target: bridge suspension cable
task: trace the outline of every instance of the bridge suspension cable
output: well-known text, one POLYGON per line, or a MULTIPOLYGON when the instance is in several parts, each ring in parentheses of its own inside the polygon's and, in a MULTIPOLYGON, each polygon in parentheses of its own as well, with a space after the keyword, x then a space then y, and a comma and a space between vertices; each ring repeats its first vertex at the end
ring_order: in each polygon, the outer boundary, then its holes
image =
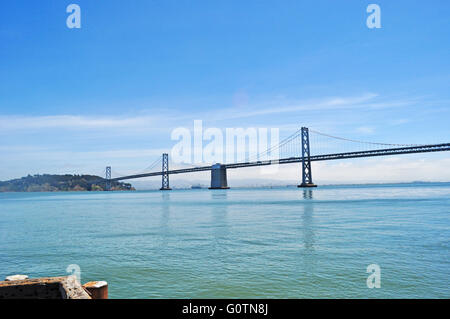
POLYGON ((111 168, 112 175, 115 179, 116 176, 121 177, 127 176, 129 174, 123 174, 114 169, 111 168))
POLYGON ((279 150, 284 146, 289 145, 287 144, 295 140, 296 138, 300 136, 302 130, 298 130, 292 134, 284 139, 276 145, 272 146, 263 152, 261 153, 255 154, 252 156, 248 156, 245 161, 249 162, 261 159, 261 157, 268 155, 268 154, 273 152, 278 149, 279 150))
MULTIPOLYGON (((139 172, 133 175, 148 173, 149 172, 159 164, 161 164, 162 158, 162 156, 159 156, 155 161, 150 164, 150 165, 139 172)), ((112 169, 113 175, 115 177, 123 177, 131 175, 129 174, 124 174, 119 172, 115 169, 112 169)))
POLYGON ((148 172, 154 168, 159 164, 160 164, 162 160, 162 156, 159 156, 156 160, 147 167, 140 171, 141 172, 139 172, 135 174, 140 174, 148 172))
POLYGON ((398 144, 386 143, 372 142, 356 140, 340 137, 335 136, 328 134, 322 133, 318 131, 312 130, 314 129, 309 129, 310 132, 324 136, 340 140, 358 143, 374 145, 387 146, 406 147, 412 147, 421 145, 419 144, 398 144))
POLYGON ((307 185, 307 187, 312 187, 311 169, 310 162, 319 161, 393 155, 431 152, 450 151, 450 143, 440 144, 400 144, 371 142, 335 136, 303 127, 298 130, 275 145, 272 145, 263 152, 250 155, 245 159, 245 162, 238 162, 207 166, 195 166, 188 168, 180 168, 169 170, 168 161, 168 154, 166 153, 159 157, 140 173, 132 175, 121 174, 114 170, 115 174, 114 178, 111 178, 111 166, 106 167, 106 180, 110 182, 115 181, 140 178, 154 176, 162 176, 163 180, 162 189, 169 190, 168 178, 169 174, 179 174, 192 172, 211 171, 212 176, 221 176, 225 173, 225 186, 226 184, 226 169, 279 164, 298 163, 302 163, 303 180, 302 185, 307 185), (149 172, 149 170, 153 170, 158 164, 162 164, 162 169, 157 171, 149 172), (270 153, 271 157, 277 156, 272 159, 266 158, 261 160, 261 157, 270 153), (305 172, 309 172, 309 179, 305 178, 305 172), (273 154, 274 150, 278 150, 278 154, 273 154), (343 151, 343 147, 348 149, 343 151), (305 184, 305 180, 310 181, 305 184), (257 161, 253 160, 257 157, 257 161))
MULTIPOLYGON (((332 150, 337 153, 347 151, 353 151, 357 150, 360 151, 367 150, 376 146, 379 148, 390 147, 413 147, 420 146, 420 144, 404 144, 392 143, 372 142, 353 139, 336 136, 324 133, 312 129, 308 129, 312 136, 311 137, 312 142, 311 145, 311 152, 318 155, 332 150), (330 141, 319 140, 314 134, 343 142, 349 142, 350 144, 347 145, 338 143, 333 145, 330 141), (353 147, 350 143, 354 143, 359 144, 359 147, 353 147)), ((265 156, 269 155, 278 150, 278 154, 279 158, 301 157, 301 130, 298 130, 284 139, 276 145, 272 146, 263 152, 256 154, 250 155, 245 158, 246 163, 259 160, 265 156)))
POLYGON ((401 147, 414 147, 421 146, 418 144, 407 144, 375 142, 354 139, 337 136, 320 132, 313 129, 309 129, 310 134, 311 146, 311 155, 318 155, 334 153, 340 153, 360 151, 366 151, 375 149, 379 149, 401 147))

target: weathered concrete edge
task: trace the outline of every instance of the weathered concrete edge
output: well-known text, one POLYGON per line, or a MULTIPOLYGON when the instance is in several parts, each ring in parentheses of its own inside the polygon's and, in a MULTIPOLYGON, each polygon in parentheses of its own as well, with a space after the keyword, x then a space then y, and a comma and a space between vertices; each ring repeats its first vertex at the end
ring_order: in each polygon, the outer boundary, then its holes
POLYGON ((75 276, 69 276, 65 277, 62 277, 65 279, 61 281, 60 286, 60 290, 63 297, 63 298, 68 299, 92 299, 89 295, 77 280, 75 276))
POLYGON ((59 284, 59 288, 61 295, 62 299, 91 299, 90 296, 78 282, 75 276, 67 276, 65 277, 47 277, 31 279, 10 281, 0 281, 0 287, 17 286, 38 285, 55 284, 59 284))

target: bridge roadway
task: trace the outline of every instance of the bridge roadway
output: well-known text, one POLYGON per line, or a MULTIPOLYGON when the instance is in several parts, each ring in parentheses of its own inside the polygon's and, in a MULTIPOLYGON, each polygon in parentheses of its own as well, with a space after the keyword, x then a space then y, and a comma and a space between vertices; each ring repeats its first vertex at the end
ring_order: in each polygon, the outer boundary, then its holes
MULTIPOLYGON (((346 159, 354 158, 396 155, 416 153, 436 152, 443 151, 450 151, 450 143, 446 143, 444 144, 420 145, 416 146, 393 148, 373 150, 353 152, 339 153, 319 155, 310 156, 310 161, 320 161, 346 159)), ((280 164, 298 163, 303 161, 303 157, 291 157, 277 160, 271 160, 247 162, 228 164, 223 165, 228 169, 269 165, 280 164)), ((212 166, 200 166, 202 167, 197 167, 173 170, 169 170, 167 174, 179 174, 212 170, 212 166)), ((160 176, 164 173, 161 170, 160 172, 156 172, 132 175, 115 178, 112 178, 111 181, 117 181, 141 178, 155 176, 160 176)))

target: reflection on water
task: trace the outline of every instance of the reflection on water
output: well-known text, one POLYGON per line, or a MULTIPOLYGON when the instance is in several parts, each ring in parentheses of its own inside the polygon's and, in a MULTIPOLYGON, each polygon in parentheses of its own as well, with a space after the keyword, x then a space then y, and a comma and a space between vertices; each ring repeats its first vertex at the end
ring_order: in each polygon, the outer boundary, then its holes
POLYGON ((161 194, 162 199, 165 203, 166 202, 170 201, 170 192, 166 191, 162 191, 161 194))
POLYGON ((232 259, 230 256, 230 239, 230 227, 228 223, 228 209, 229 205, 227 203, 227 191, 222 192, 220 191, 212 191, 210 198, 214 201, 220 201, 221 205, 215 205, 210 207, 211 224, 212 228, 213 242, 212 246, 214 250, 213 255, 216 265, 224 271, 227 269, 232 259))
POLYGON ((304 189, 303 192, 303 198, 306 199, 313 199, 313 190, 311 189, 304 189))
POLYGON ((314 248, 314 236, 315 238, 314 231, 313 217, 314 209, 314 203, 308 201, 304 203, 304 210, 302 215, 303 235, 303 240, 304 246, 307 251, 312 251, 314 248))
POLYGON ((301 202, 303 207, 303 212, 301 216, 302 228, 302 232, 303 246, 306 252, 310 252, 314 250, 314 230, 313 217, 314 211, 313 190, 311 189, 304 189, 302 193, 304 200, 301 202))
POLYGON ((159 227, 159 231, 161 238, 161 246, 163 247, 167 247, 169 239, 170 233, 169 223, 170 213, 170 195, 168 192, 164 191, 161 195, 162 199, 162 204, 160 220, 159 227))
POLYGON ((303 207, 303 211, 301 215, 301 233, 302 247, 301 251, 300 272, 302 275, 303 280, 314 281, 315 272, 317 267, 315 251, 314 247, 315 243, 314 207, 313 194, 313 189, 304 189, 303 192, 303 199, 301 202, 303 207))
POLYGON ((227 197, 227 193, 225 192, 221 193, 217 193, 213 191, 211 194, 211 200, 218 200, 225 201, 219 206, 211 206, 210 213, 212 217, 212 225, 214 225, 214 231, 216 238, 223 238, 228 232, 227 216, 228 210, 228 205, 226 201, 227 197))
POLYGON ((226 200, 227 198, 227 191, 216 190, 212 190, 211 193, 211 199, 216 200, 226 200))

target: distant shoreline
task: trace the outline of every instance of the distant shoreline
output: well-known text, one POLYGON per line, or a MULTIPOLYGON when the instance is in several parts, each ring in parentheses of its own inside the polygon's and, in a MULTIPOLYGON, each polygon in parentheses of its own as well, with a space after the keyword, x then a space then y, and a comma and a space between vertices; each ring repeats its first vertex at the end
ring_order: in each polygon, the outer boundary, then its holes
POLYGON ((68 174, 64 175, 56 175, 44 174, 42 175, 30 175, 17 179, 6 181, 0 181, 0 192, 64 192, 103 191, 107 190, 120 191, 134 191, 135 189, 131 184, 115 181, 111 181, 107 185, 107 180, 101 177, 93 175, 72 175, 68 174))
MULTIPOLYGON (((395 182, 377 183, 345 184, 322 184, 318 183, 318 188, 325 187, 351 187, 380 186, 397 185, 401 186, 416 185, 425 184, 423 185, 436 184, 450 184, 450 181, 446 182, 426 182, 419 181, 415 182, 395 182)), ((274 189, 293 188, 297 188, 297 184, 290 184, 286 185, 265 185, 239 186, 235 186, 231 185, 229 189, 274 189)), ((180 187, 172 186, 172 190, 191 190, 198 191, 207 189, 207 187, 203 187, 200 189, 197 188, 193 189, 189 186, 184 187, 180 187)), ((141 189, 137 188, 136 191, 159 191, 159 188, 149 188, 141 189)))
MULTIPOLYGON (((84 175, 52 175, 44 174, 24 177, 20 179, 15 179, 7 181, 0 181, 0 193, 68 193, 91 192, 101 192, 105 191, 104 182, 98 182, 105 179, 98 176, 84 175), (33 183, 32 179, 41 179, 49 179, 58 184, 56 187, 49 183, 33 183), (15 189, 10 187, 24 182, 26 187, 15 189), (65 178, 66 180, 61 183, 60 178, 65 178), (85 183, 84 187, 79 185, 85 183)), ((398 186, 441 184, 449 184, 450 182, 439 181, 435 182, 425 181, 415 181, 413 182, 390 182, 368 183, 318 184, 319 187, 354 187, 377 186, 400 185, 398 186)), ((130 191, 159 191, 159 188, 151 188, 135 189, 130 183, 125 183, 115 182, 112 186, 111 191, 117 191, 121 192, 130 191)), ((232 186, 231 189, 267 189, 296 188, 297 184, 288 184, 284 185, 260 185, 238 186, 232 186)), ((208 187, 194 188, 190 186, 175 187, 172 190, 203 190, 208 187)))

